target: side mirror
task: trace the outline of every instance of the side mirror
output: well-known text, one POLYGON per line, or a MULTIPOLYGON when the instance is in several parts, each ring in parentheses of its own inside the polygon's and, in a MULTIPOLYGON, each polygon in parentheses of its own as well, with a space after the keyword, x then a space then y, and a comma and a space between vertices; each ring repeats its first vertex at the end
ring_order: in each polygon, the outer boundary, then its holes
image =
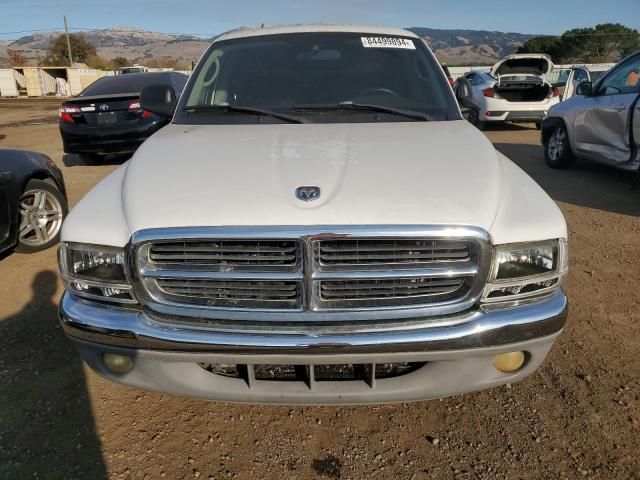
POLYGON ((177 103, 176 94, 171 86, 164 84, 159 84, 157 85, 149 85, 143 88, 140 94, 140 104, 142 109, 146 110, 158 115, 166 117, 173 117, 177 103))
POLYGON ((479 105, 473 100, 471 92, 471 86, 469 82, 466 78, 462 77, 456 81, 455 94, 457 100, 462 110, 464 115, 466 109, 480 109, 479 105))
POLYGON ((576 93, 577 95, 586 96, 592 96, 593 94, 593 83, 591 82, 586 81, 579 84, 576 89, 576 93))

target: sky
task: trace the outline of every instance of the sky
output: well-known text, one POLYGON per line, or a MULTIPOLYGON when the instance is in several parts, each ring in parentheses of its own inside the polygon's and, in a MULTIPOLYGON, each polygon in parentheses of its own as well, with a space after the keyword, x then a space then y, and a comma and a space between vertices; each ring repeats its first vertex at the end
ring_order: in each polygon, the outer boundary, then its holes
POLYGON ((67 15, 72 30, 126 27, 159 32, 193 34, 207 37, 241 26, 262 24, 319 23, 349 23, 407 27, 453 28, 503 31, 536 34, 560 34, 571 28, 593 26, 599 23, 619 23, 640 30, 640 0, 506 0, 258 0, 0 0, 0 39, 7 40, 29 34, 29 30, 53 30, 63 28, 63 14, 67 15))

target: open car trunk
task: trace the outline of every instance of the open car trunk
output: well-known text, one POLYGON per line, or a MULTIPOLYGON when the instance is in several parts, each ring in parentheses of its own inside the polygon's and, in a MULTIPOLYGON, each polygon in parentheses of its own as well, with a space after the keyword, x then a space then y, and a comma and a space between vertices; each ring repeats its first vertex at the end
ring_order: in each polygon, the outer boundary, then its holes
POLYGON ((530 102, 541 101, 549 97, 553 88, 540 77, 532 76, 508 75, 510 76, 499 77, 494 89, 499 96, 507 101, 516 102, 530 102))
POLYGON ((551 70, 553 66, 551 58, 545 54, 514 54, 503 58, 492 67, 491 74, 497 81, 494 87, 497 94, 505 100, 515 102, 532 102, 541 101, 551 96, 552 88, 546 80, 546 76, 551 70))

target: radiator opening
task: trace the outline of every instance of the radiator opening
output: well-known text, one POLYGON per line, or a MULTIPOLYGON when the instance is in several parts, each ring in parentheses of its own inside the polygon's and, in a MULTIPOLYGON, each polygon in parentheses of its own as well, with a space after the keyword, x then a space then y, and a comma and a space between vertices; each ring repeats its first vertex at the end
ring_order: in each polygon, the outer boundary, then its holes
POLYGON ((374 389, 376 380, 381 380, 399 377, 413 372, 423 367, 427 362, 404 362, 400 363, 364 364, 322 364, 318 365, 266 364, 249 365, 245 364, 225 364, 219 363, 215 364, 199 363, 200 367, 213 374, 229 378, 234 378, 244 380, 250 388, 256 382, 264 381, 303 382, 311 388, 317 382, 364 381, 374 389))

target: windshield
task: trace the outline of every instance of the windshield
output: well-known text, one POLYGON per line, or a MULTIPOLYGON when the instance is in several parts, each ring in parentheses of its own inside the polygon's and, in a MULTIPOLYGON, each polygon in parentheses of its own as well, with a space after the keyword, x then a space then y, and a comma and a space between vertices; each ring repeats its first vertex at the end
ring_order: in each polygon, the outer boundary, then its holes
POLYGON ((349 122, 452 120, 461 118, 451 89, 432 55, 418 39, 349 33, 303 33, 242 38, 214 43, 201 60, 182 98, 175 121, 179 123, 279 123, 285 120, 266 115, 264 111, 295 114, 306 122, 349 122), (248 108, 262 110, 260 115, 249 113, 248 108))

